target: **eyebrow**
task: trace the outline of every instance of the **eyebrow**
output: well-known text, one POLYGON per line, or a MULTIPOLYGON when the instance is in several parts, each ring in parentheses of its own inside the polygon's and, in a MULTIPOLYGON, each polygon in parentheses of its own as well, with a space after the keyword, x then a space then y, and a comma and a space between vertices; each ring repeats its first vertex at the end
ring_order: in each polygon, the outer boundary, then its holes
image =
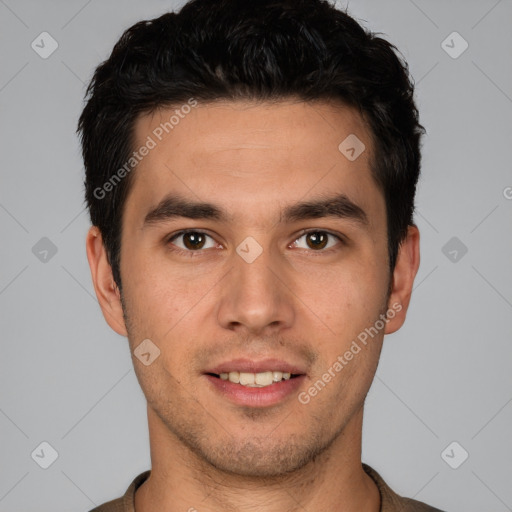
MULTIPOLYGON (((343 194, 316 199, 287 206, 281 214, 279 223, 289 223, 304 220, 332 217, 354 221, 364 227, 369 225, 368 217, 363 209, 343 194)), ((143 226, 158 224, 174 218, 182 218, 215 220, 221 222, 226 222, 233 218, 222 207, 209 203, 192 201, 186 198, 171 193, 163 199, 145 215, 143 226)))

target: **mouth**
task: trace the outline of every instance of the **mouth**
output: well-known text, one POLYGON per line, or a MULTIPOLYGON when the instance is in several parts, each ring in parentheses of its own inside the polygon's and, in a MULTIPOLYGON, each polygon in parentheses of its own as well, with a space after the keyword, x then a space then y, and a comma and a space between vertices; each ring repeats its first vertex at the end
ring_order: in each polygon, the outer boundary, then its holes
POLYGON ((228 400, 232 403, 248 407, 266 407, 276 405, 283 402, 297 392, 300 386, 306 381, 306 371, 301 367, 292 365, 281 360, 273 359, 257 362, 246 359, 237 359, 210 369, 203 374, 207 379, 216 395, 228 400))

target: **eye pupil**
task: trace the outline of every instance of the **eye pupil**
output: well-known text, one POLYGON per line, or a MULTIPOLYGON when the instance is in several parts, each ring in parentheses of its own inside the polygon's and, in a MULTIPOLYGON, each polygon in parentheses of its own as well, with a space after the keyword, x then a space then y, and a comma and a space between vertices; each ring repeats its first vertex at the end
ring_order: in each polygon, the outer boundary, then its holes
POLYGON ((195 249, 202 248, 205 242, 205 238, 202 234, 194 232, 184 233, 183 235, 184 245, 189 249, 195 249))
POLYGON ((324 233, 316 232, 312 232, 314 233, 308 233, 307 236, 307 244, 312 248, 316 249, 320 248, 320 249, 324 248, 327 244, 328 240, 328 236, 324 233))

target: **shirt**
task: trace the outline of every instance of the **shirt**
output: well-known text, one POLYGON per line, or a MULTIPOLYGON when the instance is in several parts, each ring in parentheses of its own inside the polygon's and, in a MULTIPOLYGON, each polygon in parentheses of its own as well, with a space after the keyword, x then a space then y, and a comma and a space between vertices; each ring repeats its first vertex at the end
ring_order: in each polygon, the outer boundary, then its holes
MULTIPOLYGON (((380 494, 381 500, 381 504, 379 512, 442 512, 441 510, 432 507, 424 503, 408 498, 401 497, 392 490, 375 470, 369 466, 363 463, 362 465, 364 470, 375 482, 380 494)), ((136 476, 123 496, 99 506, 89 512, 135 512, 135 493, 137 489, 150 475, 150 469, 136 476)))

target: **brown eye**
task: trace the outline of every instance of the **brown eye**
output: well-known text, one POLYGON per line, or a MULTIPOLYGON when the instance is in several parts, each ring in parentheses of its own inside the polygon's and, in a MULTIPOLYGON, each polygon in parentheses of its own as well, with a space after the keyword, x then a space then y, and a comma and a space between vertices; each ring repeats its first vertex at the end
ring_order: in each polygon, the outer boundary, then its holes
POLYGON ((199 233, 191 232, 189 233, 185 233, 183 236, 184 245, 189 249, 193 250, 194 249, 201 249, 204 245, 205 241, 205 237, 199 233))
POLYGON ((214 247, 215 243, 212 237, 202 232, 192 231, 188 231, 179 233, 173 236, 168 242, 180 249, 188 251, 197 251, 214 247))
POLYGON ((310 248, 315 249, 324 249, 328 242, 328 234, 321 232, 313 232, 306 235, 306 242, 310 248))
POLYGON ((312 250, 315 252, 324 252, 323 249, 329 249, 339 243, 344 243, 341 237, 326 231, 310 231, 304 233, 294 241, 293 246, 301 249, 312 250))

